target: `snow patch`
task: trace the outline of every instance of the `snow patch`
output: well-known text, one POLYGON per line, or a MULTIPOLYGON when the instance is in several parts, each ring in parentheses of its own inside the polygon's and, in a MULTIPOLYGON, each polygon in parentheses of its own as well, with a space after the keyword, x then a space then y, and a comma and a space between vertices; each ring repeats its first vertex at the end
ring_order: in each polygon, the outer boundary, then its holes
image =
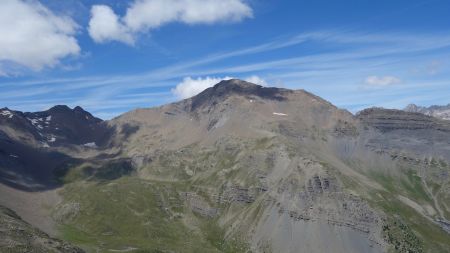
POLYGON ((47 148, 51 147, 47 144, 49 143, 43 142, 41 142, 42 147, 47 148))
POLYGON ((8 156, 15 158, 19 158, 19 156, 11 154, 8 156))
POLYGON ((49 117, 48 115, 45 119, 45 124, 48 126, 50 123, 52 118, 51 114, 49 117))
POLYGON ((8 110, 2 110, 0 113, 0 115, 5 116, 11 119, 13 116, 13 114, 8 110))
POLYGON ((445 110, 441 111, 438 111, 434 112, 435 116, 439 117, 445 120, 450 120, 450 110, 445 110))
POLYGON ((91 148, 97 148, 98 147, 95 142, 93 142, 89 143, 83 144, 83 146, 91 148))
POLYGON ((44 129, 43 128, 42 124, 41 126, 40 123, 41 122, 44 120, 40 118, 39 119, 35 119, 27 118, 31 123, 32 125, 40 130, 44 129))
POLYGON ((48 138, 48 142, 51 142, 52 143, 56 141, 56 138, 54 136, 50 136, 52 137, 48 138))
POLYGON ((284 116, 288 116, 288 114, 281 113, 277 112, 273 112, 273 115, 284 116))

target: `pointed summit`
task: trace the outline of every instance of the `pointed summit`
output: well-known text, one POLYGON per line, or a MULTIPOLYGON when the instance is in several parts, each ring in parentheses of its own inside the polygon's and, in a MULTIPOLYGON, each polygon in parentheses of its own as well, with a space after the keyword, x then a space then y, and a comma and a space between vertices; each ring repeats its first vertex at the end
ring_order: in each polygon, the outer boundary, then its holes
POLYGON ((95 122, 101 122, 102 120, 93 116, 93 115, 85 110, 80 106, 77 106, 72 109, 66 105, 56 105, 46 111, 34 113, 36 114, 45 115, 49 115, 53 116, 60 115, 57 117, 71 117, 75 116, 84 119, 88 120, 92 120, 95 122))
POLYGON ((215 86, 204 91, 205 93, 218 96, 234 94, 247 96, 252 95, 268 99, 280 100, 284 99, 283 93, 288 92, 288 90, 279 88, 271 87, 266 87, 238 79, 232 79, 228 80, 224 80, 215 85, 215 86))
POLYGON ((441 106, 439 105, 433 105, 428 107, 420 106, 416 106, 415 104, 411 104, 406 107, 402 110, 409 112, 415 112, 420 113, 438 118, 445 120, 450 120, 450 104, 441 106))
POLYGON ((192 101, 191 110, 195 110, 197 108, 205 105, 210 106, 233 95, 242 96, 254 96, 259 97, 264 99, 275 100, 281 101, 287 99, 287 94, 293 92, 290 90, 280 88, 270 87, 266 87, 238 79, 231 79, 229 80, 224 80, 213 86, 205 90, 199 94, 191 98, 192 101))
POLYGON ((48 113, 56 113, 69 112, 72 110, 66 105, 56 105, 47 110, 48 113))
POLYGON ((76 106, 73 110, 76 112, 84 112, 82 113, 86 112, 81 106, 76 106))

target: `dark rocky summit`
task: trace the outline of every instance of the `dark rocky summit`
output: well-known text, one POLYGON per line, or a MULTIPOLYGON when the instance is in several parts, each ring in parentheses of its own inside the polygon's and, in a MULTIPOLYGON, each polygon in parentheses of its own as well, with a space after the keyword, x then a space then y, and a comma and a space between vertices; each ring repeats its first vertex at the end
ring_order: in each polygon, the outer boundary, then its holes
POLYGON ((248 82, 236 79, 222 81, 212 87, 205 90, 192 98, 191 109, 193 111, 197 108, 201 106, 205 106, 210 107, 224 100, 228 97, 232 95, 249 96, 254 96, 266 99, 273 100, 278 100, 278 101, 286 99, 286 94, 291 93, 292 91, 285 89, 270 87, 265 87, 258 85, 253 84, 248 82))

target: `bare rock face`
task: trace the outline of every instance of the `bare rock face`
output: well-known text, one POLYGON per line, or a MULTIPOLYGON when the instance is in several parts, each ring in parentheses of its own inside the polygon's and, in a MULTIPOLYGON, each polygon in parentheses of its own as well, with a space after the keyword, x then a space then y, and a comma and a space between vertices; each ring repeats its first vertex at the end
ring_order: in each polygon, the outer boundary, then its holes
POLYGON ((257 206, 255 213, 233 225, 243 228, 250 224, 251 231, 250 235, 251 249, 255 252, 299 252, 384 252, 386 245, 380 235, 382 221, 379 213, 373 210, 365 200, 360 197, 347 192, 340 181, 333 173, 316 161, 306 158, 296 157, 291 159, 285 158, 285 162, 281 162, 278 157, 274 163, 273 171, 264 176, 264 180, 267 184, 267 188, 255 197, 252 203, 246 203, 246 209, 250 206, 257 206))
POLYGON ((414 112, 407 112, 399 110, 386 109, 376 108, 370 108, 362 111, 358 113, 357 117, 364 123, 371 126, 384 132, 395 130, 414 130, 429 129, 450 132, 450 123, 443 121, 437 119, 420 113, 414 112))
POLYGON ((366 143, 365 145, 373 149, 380 150, 390 153, 406 152, 412 157, 434 156, 440 159, 443 158, 450 162, 450 125, 449 121, 444 120, 418 113, 378 108, 371 108, 359 112, 356 116, 360 121, 364 129, 360 137, 366 143))
POLYGON ((73 218, 77 216, 81 209, 80 204, 81 203, 73 202, 69 202, 71 203, 66 203, 62 205, 57 207, 53 215, 53 219, 57 221, 58 223, 63 224, 67 223, 73 220, 73 218))
POLYGON ((180 193, 181 198, 186 201, 188 207, 195 213, 204 217, 210 218, 214 218, 218 216, 219 214, 219 209, 217 208, 211 207, 211 205, 203 198, 197 194, 192 192, 184 192, 180 193))

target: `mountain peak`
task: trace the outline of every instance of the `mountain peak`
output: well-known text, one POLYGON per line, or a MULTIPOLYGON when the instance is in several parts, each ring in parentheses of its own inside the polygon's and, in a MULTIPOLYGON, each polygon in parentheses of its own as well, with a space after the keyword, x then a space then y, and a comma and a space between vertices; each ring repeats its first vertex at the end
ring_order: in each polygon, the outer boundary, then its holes
POLYGON ((77 106, 72 109, 72 112, 76 114, 81 115, 88 118, 95 118, 91 113, 85 110, 80 106, 77 106))
POLYGON ((257 87, 261 87, 263 86, 259 85, 249 82, 239 79, 231 79, 227 80, 223 80, 216 84, 215 86, 220 87, 238 87, 244 89, 248 89, 257 87))
MULTIPOLYGON (((228 80, 223 80, 212 87, 211 89, 217 92, 225 93, 228 92, 241 93, 248 94, 253 93, 257 93, 257 91, 264 89, 269 89, 259 85, 253 83, 238 79, 230 79, 228 80)), ((275 89, 277 88, 272 88, 275 89)))
POLYGON ((50 112, 67 112, 72 111, 72 109, 66 105, 56 105, 52 107, 47 111, 50 112))
POLYGON ((77 106, 72 110, 75 111, 82 112, 86 112, 81 106, 77 106))
POLYGON ((230 95, 257 96, 263 98, 277 100, 285 100, 285 93, 292 92, 289 90, 280 88, 272 87, 266 87, 242 80, 238 79, 231 79, 229 80, 224 80, 218 83, 212 87, 207 89, 198 95, 197 96, 201 95, 218 96, 218 97, 230 95))
POLYGON ((72 109, 69 106, 65 105, 56 105, 52 107, 47 111, 52 112, 73 112, 87 112, 81 106, 77 106, 72 109))
POLYGON ((422 106, 418 106, 414 104, 411 104, 404 108, 404 111, 411 112, 421 113, 430 116, 446 120, 450 120, 450 104, 441 106, 439 105, 434 105, 427 107, 422 106))
POLYGON ((98 120, 93 115, 85 110, 80 106, 77 106, 72 109, 66 105, 56 105, 44 112, 38 112, 41 113, 47 113, 51 115, 56 113, 57 114, 74 114, 79 115, 87 119, 91 119, 90 118, 98 120))
POLYGON ((404 109, 404 111, 411 112, 416 112, 418 111, 420 107, 414 104, 411 104, 407 105, 404 109))
POLYGON ((285 89, 272 87, 266 87, 238 79, 232 79, 228 80, 224 80, 209 88, 205 90, 199 94, 191 98, 192 103, 191 110, 194 110, 202 105, 206 105, 210 106, 222 100, 234 95, 243 96, 254 96, 259 97, 264 99, 277 100, 283 100, 287 99, 287 93, 291 93, 293 91, 285 89))

